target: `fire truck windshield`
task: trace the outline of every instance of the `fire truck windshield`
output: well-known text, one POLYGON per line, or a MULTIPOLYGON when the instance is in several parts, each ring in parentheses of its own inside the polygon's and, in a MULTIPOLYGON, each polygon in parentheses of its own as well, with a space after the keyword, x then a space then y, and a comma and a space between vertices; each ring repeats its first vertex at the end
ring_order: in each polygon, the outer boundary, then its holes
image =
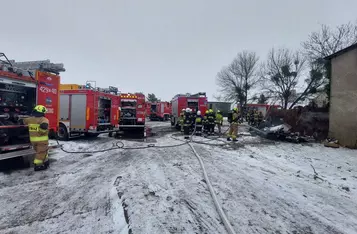
POLYGON ((195 102, 188 102, 187 104, 188 108, 192 109, 195 113, 198 109, 198 102, 197 101, 195 102))
POLYGON ((121 106, 122 108, 129 107, 136 107, 136 101, 129 101, 131 102, 127 101, 123 101, 121 102, 121 106))

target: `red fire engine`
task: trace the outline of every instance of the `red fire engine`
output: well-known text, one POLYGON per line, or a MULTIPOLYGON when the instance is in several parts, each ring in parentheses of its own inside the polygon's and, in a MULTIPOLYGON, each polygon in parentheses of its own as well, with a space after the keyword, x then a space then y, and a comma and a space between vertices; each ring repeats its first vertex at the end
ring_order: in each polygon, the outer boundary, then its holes
POLYGON ((72 137, 77 137, 83 135, 93 137, 95 137, 102 133, 107 133, 116 132, 119 130, 118 125, 118 118, 119 114, 118 107, 117 88, 113 87, 109 87, 109 89, 104 89, 93 87, 88 82, 86 85, 68 84, 61 84, 60 99, 60 118, 59 123, 58 138, 62 140, 67 140, 72 137))
POLYGON ((130 132, 134 133, 138 133, 144 136, 145 128, 145 95, 141 93, 137 93, 133 94, 127 93, 129 94, 119 94, 119 100, 120 114, 119 125, 120 131, 124 132, 124 134, 130 132))
POLYGON ((162 121, 166 121, 169 120, 170 117, 172 112, 171 107, 171 103, 169 102, 157 102, 153 103, 150 103, 150 112, 149 117, 151 121, 158 120, 162 121))
POLYGON ((171 102, 172 104, 172 110, 171 125, 177 127, 175 128, 179 128, 179 122, 178 124, 180 113, 182 109, 191 108, 193 112, 201 111, 201 112, 203 116, 207 109, 207 100, 206 93, 202 92, 192 95, 179 94, 174 97, 171 102))
POLYGON ((37 105, 44 105, 47 109, 46 117, 49 119, 50 135, 54 135, 57 131, 58 125, 59 91, 60 78, 58 75, 60 71, 65 71, 62 64, 54 64, 49 62, 49 60, 17 63, 13 61, 8 60, 4 53, 0 53, 0 144, 0 160, 23 156, 25 160, 26 158, 35 152, 31 149, 29 138, 28 127, 21 124, 20 118, 28 117, 33 109, 37 105))

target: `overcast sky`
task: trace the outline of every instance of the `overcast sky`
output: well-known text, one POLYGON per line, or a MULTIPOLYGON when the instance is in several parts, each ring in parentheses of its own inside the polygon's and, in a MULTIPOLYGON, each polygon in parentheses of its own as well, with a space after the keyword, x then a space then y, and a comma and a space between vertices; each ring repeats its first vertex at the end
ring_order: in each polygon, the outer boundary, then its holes
POLYGON ((170 100, 175 94, 180 93, 205 91, 210 99, 217 92, 215 77, 220 68, 229 63, 238 52, 244 50, 254 50, 263 60, 271 47, 285 46, 291 48, 298 48, 301 41, 305 40, 310 32, 318 29, 320 24, 336 25, 356 20, 357 0, 302 0, 296 1, 280 0, 147 0, 1 0, 0 52, 5 52, 8 57, 17 61, 49 59, 53 62, 63 62, 67 71, 61 75, 63 83, 77 83, 84 84, 86 80, 96 80, 99 87, 117 86, 122 92, 136 92, 153 93, 165 100, 170 100))

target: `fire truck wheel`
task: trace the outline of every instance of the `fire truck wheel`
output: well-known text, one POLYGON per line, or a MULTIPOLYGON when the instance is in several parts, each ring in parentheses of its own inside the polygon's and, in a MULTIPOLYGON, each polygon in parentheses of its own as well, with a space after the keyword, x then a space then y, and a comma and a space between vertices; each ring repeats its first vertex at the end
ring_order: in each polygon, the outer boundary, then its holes
POLYGON ((58 131, 57 136, 58 140, 66 141, 70 138, 69 137, 68 133, 67 128, 64 124, 61 123, 60 122, 58 131))

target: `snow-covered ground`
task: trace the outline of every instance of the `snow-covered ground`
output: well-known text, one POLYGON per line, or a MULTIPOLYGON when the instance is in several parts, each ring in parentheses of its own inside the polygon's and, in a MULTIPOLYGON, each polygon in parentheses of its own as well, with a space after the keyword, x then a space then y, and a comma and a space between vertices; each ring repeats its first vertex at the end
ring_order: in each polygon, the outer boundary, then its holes
MULTIPOLYGON (((114 150, 102 153, 86 154, 67 154, 58 149, 51 155, 52 161, 50 170, 36 173, 29 169, 0 173, 0 233, 130 233, 136 234, 143 233, 153 234, 160 233, 227 233, 216 211, 197 159, 188 145, 182 145, 177 147, 130 150, 114 150)), ((239 143, 226 144, 225 137, 218 139, 194 138, 194 147, 203 159, 205 166, 218 198, 236 233, 357 233, 357 150, 326 148, 318 144, 307 144, 303 145, 271 142, 251 135, 242 127, 240 131, 239 143)), ((73 151, 90 151, 111 147, 117 140, 105 137, 100 137, 94 140, 78 140, 65 143, 65 149, 73 151)), ((181 144, 182 135, 168 133, 170 122, 148 122, 154 131, 159 132, 154 140, 156 146, 181 144)), ((136 140, 122 140, 126 147, 140 146, 149 144, 136 140)))

